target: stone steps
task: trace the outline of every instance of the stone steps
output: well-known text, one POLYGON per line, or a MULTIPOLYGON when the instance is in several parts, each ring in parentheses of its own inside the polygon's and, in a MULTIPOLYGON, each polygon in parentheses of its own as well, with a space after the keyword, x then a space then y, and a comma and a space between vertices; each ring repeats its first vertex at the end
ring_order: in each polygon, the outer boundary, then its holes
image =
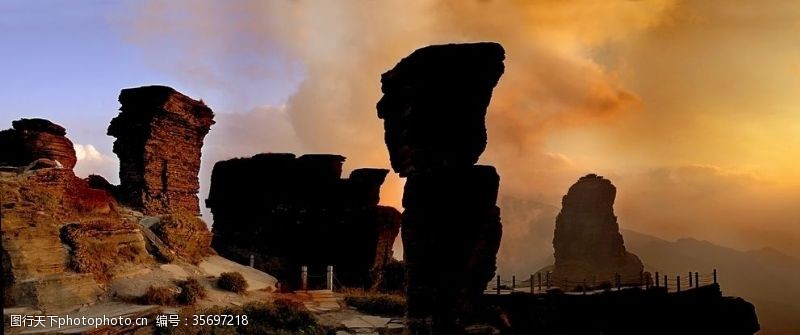
POLYGON ((309 291, 296 291, 295 294, 304 300, 304 305, 309 311, 316 312, 324 312, 333 311, 341 309, 341 298, 334 293, 328 290, 311 290, 309 291))

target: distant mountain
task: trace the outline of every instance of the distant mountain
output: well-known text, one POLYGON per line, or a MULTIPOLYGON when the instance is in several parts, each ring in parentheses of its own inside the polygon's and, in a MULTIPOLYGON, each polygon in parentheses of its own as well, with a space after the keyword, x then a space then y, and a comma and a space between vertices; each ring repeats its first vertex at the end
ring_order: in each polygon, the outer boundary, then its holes
MULTIPOLYGON (((627 250, 639 256, 644 263, 646 271, 658 271, 671 277, 677 275, 686 276, 690 270, 706 274, 717 268, 719 282, 725 295, 742 297, 754 304, 762 327, 761 335, 800 335, 800 260, 770 248, 747 251, 742 251, 717 245, 710 242, 687 238, 671 241, 630 230, 621 230, 627 250)), ((553 263, 553 249, 552 242, 556 216, 561 208, 539 202, 503 196, 499 201, 504 225, 504 234, 499 254, 498 273, 503 276, 514 274, 521 278, 553 263)))
POLYGON ((629 230, 622 231, 628 249, 636 254, 643 260, 648 271, 666 273, 670 276, 688 274, 689 271, 708 272, 715 268, 718 270, 718 280, 725 294, 742 297, 754 304, 762 327, 761 335, 781 335, 800 334, 800 267, 800 260, 790 257, 770 248, 748 251, 741 251, 716 245, 711 242, 685 238, 674 241, 668 241, 652 236, 629 230))

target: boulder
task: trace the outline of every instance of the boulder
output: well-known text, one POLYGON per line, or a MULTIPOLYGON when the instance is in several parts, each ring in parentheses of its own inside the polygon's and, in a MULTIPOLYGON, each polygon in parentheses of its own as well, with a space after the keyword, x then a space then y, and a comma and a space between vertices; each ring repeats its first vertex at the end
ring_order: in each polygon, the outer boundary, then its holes
POLYGON ((45 119, 23 119, 12 121, 12 128, 0 132, 0 145, 3 149, 0 153, 0 165, 21 166, 26 166, 39 159, 48 159, 52 168, 58 164, 67 169, 72 169, 77 161, 76 154, 72 143, 66 136, 66 132, 64 128, 45 119))
POLYGON ((211 246, 212 235, 204 221, 188 212, 181 212, 168 215, 161 218, 159 222, 155 224, 150 228, 159 238, 165 244, 178 255, 191 262, 197 264, 205 257, 213 254, 211 246))

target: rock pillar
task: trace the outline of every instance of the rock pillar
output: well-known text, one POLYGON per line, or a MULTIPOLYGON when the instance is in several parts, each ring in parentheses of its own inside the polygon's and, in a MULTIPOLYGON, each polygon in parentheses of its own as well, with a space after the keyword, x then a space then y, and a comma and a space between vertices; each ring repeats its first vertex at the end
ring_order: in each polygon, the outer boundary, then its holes
POLYGON ((499 209, 496 205, 499 177, 494 167, 475 165, 487 142, 485 117, 493 89, 503 72, 504 49, 497 43, 431 45, 416 51, 381 76, 383 96, 377 105, 378 115, 384 121, 385 139, 394 171, 407 178, 403 199, 402 235, 408 279, 408 316, 412 333, 459 334, 472 322, 478 311, 477 302, 496 269, 496 256, 502 233, 499 209))
POLYGON ((162 86, 147 86, 138 88, 122 89, 119 98, 121 105, 120 114, 112 120, 107 133, 117 138, 112 149, 118 155, 120 162, 120 181, 119 196, 124 203, 141 210, 148 215, 166 214, 180 211, 184 211, 199 215, 199 201, 197 195, 199 188, 198 177, 203 140, 213 123, 214 112, 201 101, 194 100, 168 87, 162 86))

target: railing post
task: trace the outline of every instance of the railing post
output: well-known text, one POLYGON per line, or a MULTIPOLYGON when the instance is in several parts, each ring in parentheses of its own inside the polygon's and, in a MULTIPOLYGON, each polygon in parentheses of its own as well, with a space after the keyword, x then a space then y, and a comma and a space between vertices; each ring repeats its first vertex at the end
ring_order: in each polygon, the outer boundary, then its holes
POLYGON ((717 269, 713 269, 713 283, 716 284, 717 284, 717 269))
POLYGON ((689 275, 689 288, 692 288, 693 284, 692 272, 690 270, 689 275))
POLYGON ((668 287, 668 279, 667 275, 664 275, 664 287, 668 293, 669 290, 668 287))
POLYGON ((329 265, 327 266, 327 270, 326 285, 328 290, 333 291, 333 283, 334 273, 334 269, 333 265, 329 265))
POLYGON ((677 292, 680 292, 681 290, 681 282, 679 274, 677 277, 676 275, 676 284, 677 292))
POLYGON ((512 275, 512 281, 511 292, 514 292, 516 287, 516 280, 515 275, 512 275))
POLYGON ((496 280, 496 291, 497 295, 500 295, 500 288, 501 282, 500 275, 497 275, 496 280))
POLYGON ((301 290, 306 291, 307 291, 308 287, 307 285, 308 283, 308 267, 304 265, 305 266, 301 266, 301 290))
POLYGON ((699 286, 699 273, 697 272, 694 273, 695 279, 695 288, 698 288, 699 286))
POLYGON ((538 282, 539 291, 541 292, 542 290, 542 284, 541 273, 539 272, 537 272, 538 282))
POLYGON ((551 281, 550 278, 551 272, 548 271, 546 274, 546 288, 549 289, 550 289, 551 285, 551 281))
POLYGON ((656 272, 655 275, 655 287, 659 287, 660 285, 659 281, 660 279, 659 272, 656 272))
POLYGON ((618 292, 621 288, 621 280, 620 275, 619 273, 615 273, 615 279, 617 290, 618 292))
POLYGON ((252 254, 250 254, 250 267, 253 268, 254 266, 254 255, 252 254))
POLYGON ((530 276, 530 293, 533 294, 534 294, 535 287, 534 276, 532 273, 530 276))

